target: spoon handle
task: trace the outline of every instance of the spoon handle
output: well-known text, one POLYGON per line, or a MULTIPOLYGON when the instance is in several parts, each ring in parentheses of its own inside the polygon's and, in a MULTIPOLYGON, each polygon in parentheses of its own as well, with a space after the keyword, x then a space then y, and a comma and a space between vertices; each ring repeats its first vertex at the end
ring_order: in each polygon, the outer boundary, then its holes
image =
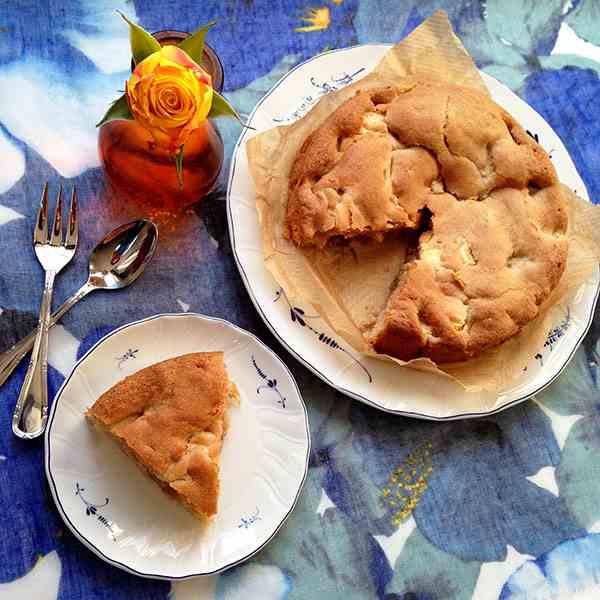
MULTIPOLYGON (((23 358, 33 347, 37 333, 37 328, 29 334, 0 355, 0 386, 2 386, 18 365, 23 358)), ((67 312, 70 308, 94 289, 95 287, 86 282, 77 292, 70 297, 51 315, 49 325, 51 328, 67 312)))

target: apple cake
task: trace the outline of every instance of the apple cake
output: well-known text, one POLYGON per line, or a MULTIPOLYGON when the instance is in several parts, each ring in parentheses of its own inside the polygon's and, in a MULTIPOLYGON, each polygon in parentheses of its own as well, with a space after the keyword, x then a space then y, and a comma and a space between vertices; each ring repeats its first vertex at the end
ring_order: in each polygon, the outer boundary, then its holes
POLYGON ((187 354, 152 365, 126 378, 104 393, 86 413, 87 418, 98 428, 109 434, 146 474, 196 516, 209 517, 217 513, 219 489, 219 461, 223 440, 228 427, 227 409, 229 403, 238 401, 238 393, 234 383, 228 377, 222 351, 187 354))
POLYGON ((414 231, 420 235, 412 259, 405 264, 381 314, 366 335, 374 350, 405 360, 425 356, 439 363, 467 360, 511 337, 538 314, 540 305, 557 285, 564 269, 568 248, 566 207, 554 167, 545 151, 513 118, 486 95, 474 89, 425 80, 406 80, 403 84, 362 90, 344 103, 307 137, 291 167, 284 234, 298 246, 321 247, 359 237, 379 240, 390 231, 414 231))

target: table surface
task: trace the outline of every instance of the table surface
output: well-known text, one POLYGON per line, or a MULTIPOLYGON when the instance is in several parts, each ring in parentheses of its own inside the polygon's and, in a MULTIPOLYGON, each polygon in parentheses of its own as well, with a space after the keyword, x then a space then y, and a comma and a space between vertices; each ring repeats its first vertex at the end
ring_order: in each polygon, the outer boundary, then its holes
MULTIPOLYGON (((216 191, 182 218, 163 221, 158 255, 142 278, 127 291, 94 294, 75 307, 51 333, 50 390, 53 394, 78 357, 104 334, 127 322, 160 312, 193 311, 224 318, 253 332, 278 353, 294 372, 308 406, 313 445, 308 478, 296 509, 274 540, 252 560, 220 576, 173 584, 140 579, 105 564, 76 541, 55 511, 45 480, 41 442, 25 443, 12 437, 10 422, 25 363, 0 392, 0 598, 95 599, 287 598, 490 599, 600 596, 600 409, 598 389, 599 315, 567 370, 553 386, 536 398, 501 414, 480 420, 434 423, 392 417, 363 406, 330 389, 291 357, 269 333, 254 309, 236 269, 229 242, 225 206, 226 168, 216 191), (419 483, 399 517, 385 495, 401 472, 419 483)), ((565 143, 593 199, 600 199, 600 103, 600 11, 597 0, 446 1, 295 0, 181 1, 176 4, 154 0, 13 0, 0 6, 0 351, 28 332, 35 323, 43 277, 29 244, 42 182, 77 184, 81 204, 80 247, 74 261, 58 279, 54 298, 60 302, 84 282, 89 251, 102 235, 142 209, 118 201, 106 186, 97 156, 95 123, 126 80, 130 61, 126 26, 114 12, 118 8, 152 31, 168 28, 190 31, 213 17, 219 21, 207 38, 224 62, 226 95, 246 115, 277 79, 297 63, 326 49, 371 42, 395 42, 437 8, 444 8, 480 67, 512 88, 546 118, 565 143)), ((233 123, 221 123, 229 160, 239 130, 233 123)))

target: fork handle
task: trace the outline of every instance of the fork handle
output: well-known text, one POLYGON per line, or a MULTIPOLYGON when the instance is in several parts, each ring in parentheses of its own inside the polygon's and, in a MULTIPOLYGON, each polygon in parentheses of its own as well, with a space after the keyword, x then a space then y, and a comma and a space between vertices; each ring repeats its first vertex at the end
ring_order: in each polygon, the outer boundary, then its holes
MULTIPOLYGON (((0 386, 2 386, 19 364, 25 355, 33 348, 38 329, 35 329, 0 355, 0 386)), ((55 325, 70 308, 89 293, 95 289, 95 287, 86 282, 79 290, 65 301, 50 317, 49 327, 55 325)))
POLYGON ((48 343, 48 333, 51 313, 52 295, 54 280, 56 271, 46 271, 44 291, 40 308, 38 329, 28 369, 17 402, 13 416, 12 424, 13 434, 23 439, 33 439, 43 434, 46 426, 48 411, 47 373, 48 343))

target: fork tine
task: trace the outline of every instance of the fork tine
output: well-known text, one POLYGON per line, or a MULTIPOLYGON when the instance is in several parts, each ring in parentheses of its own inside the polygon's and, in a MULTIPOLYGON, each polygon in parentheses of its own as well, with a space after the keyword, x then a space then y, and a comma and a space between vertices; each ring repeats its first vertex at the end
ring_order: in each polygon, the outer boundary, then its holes
POLYGON ((73 186, 71 197, 70 207, 68 221, 68 228, 65 242, 66 248, 76 248, 78 241, 78 206, 76 188, 77 187, 73 186))
POLYGON ((46 182, 44 186, 39 208, 38 210, 36 224, 34 231, 34 243, 39 244, 43 244, 47 243, 48 235, 48 216, 47 212, 48 198, 48 183, 46 182))
POLYGON ((50 244, 54 246, 58 246, 62 244, 62 203, 63 189, 61 184, 59 188, 55 210, 51 236, 50 244))

